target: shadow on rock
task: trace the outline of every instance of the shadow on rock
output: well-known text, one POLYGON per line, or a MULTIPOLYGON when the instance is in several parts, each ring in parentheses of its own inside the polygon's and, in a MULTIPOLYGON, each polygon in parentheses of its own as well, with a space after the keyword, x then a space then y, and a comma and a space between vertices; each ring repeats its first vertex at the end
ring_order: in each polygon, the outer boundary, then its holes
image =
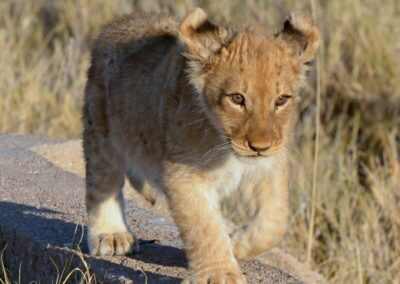
MULTIPOLYGON (((45 283, 53 282, 60 273, 60 269, 67 264, 72 268, 77 267, 83 268, 83 263, 79 255, 79 248, 87 254, 86 237, 87 226, 64 221, 60 219, 64 213, 45 208, 41 208, 10 202, 0 201, 0 222, 2 243, 6 243, 5 260, 11 273, 15 275, 21 275, 23 284, 35 280, 45 283), (21 268, 21 272, 17 271, 21 268)), ((90 267, 90 272, 95 274, 97 282, 106 283, 121 283, 128 279, 136 283, 174 283, 180 283, 181 279, 131 267, 125 265, 127 258, 123 257, 109 257, 109 260, 102 258, 92 257, 83 253, 84 258, 90 267)), ((143 244, 139 253, 130 256, 130 258, 146 263, 174 267, 187 267, 187 262, 183 250, 173 247, 146 241, 142 241, 143 244)))

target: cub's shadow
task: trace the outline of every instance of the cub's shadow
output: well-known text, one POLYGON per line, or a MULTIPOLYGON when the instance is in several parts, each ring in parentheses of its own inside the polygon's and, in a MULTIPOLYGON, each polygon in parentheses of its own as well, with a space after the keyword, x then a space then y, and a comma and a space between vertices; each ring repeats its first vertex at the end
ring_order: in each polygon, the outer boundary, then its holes
POLYGON ((170 246, 157 243, 152 240, 139 240, 140 248, 139 252, 132 254, 130 257, 143 262, 156 264, 164 266, 176 267, 180 267, 187 268, 187 260, 184 251, 175 247, 170 246))
MULTIPOLYGON (((86 237, 87 227, 82 225, 61 220, 63 213, 53 210, 45 208, 38 208, 26 205, 3 201, 0 201, 0 217, 4 231, 16 232, 21 235, 40 244, 42 248, 53 249, 58 251, 62 248, 70 248, 69 252, 80 249, 83 253, 85 259, 93 270, 100 268, 105 271, 111 270, 121 272, 124 276, 135 280, 134 283, 144 283, 143 272, 147 278, 147 283, 180 283, 181 279, 152 272, 134 269, 124 265, 118 265, 104 258, 94 257, 87 255, 88 251, 86 243, 86 237)), ((161 244, 151 240, 139 240, 140 247, 140 251, 126 257, 144 262, 169 267, 178 267, 187 268, 187 260, 183 250, 175 247, 161 244)), ((6 242, 10 244, 14 242, 12 234, 3 234, 6 242)), ((123 264, 127 262, 118 257, 123 264)), ((61 251, 68 252, 68 250, 62 250, 61 251)))

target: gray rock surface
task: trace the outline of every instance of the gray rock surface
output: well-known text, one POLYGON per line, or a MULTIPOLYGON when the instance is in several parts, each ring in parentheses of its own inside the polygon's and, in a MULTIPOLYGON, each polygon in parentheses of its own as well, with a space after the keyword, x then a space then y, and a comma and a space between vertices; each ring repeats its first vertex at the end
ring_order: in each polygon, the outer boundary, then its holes
MULTIPOLYGON (((124 190, 127 197, 127 214, 131 227, 141 241, 141 249, 139 253, 125 257, 94 257, 87 255, 86 238, 86 220, 84 204, 84 164, 82 158, 81 142, 77 140, 52 139, 43 137, 10 135, 0 135, 0 250, 4 250, 4 260, 11 273, 16 277, 20 274, 22 284, 36 279, 42 283, 54 283, 58 276, 65 277, 73 268, 80 267, 84 272, 86 264, 98 283, 179 283, 187 273, 187 263, 176 226, 171 219, 166 208, 161 205, 153 207, 143 200, 127 186, 124 190)), ((307 269, 291 256, 275 248, 268 254, 253 260, 240 263, 249 283, 324 283, 323 278, 307 269)), ((77 283, 81 274, 75 271, 70 278, 70 283, 77 283)))

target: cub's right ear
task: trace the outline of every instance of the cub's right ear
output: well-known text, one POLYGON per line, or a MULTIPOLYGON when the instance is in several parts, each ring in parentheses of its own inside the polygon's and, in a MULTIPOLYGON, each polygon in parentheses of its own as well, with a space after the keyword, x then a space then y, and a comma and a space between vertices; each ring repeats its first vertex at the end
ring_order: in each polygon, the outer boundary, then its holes
POLYGON ((284 29, 276 35, 279 38, 297 54, 303 63, 307 63, 313 60, 320 44, 320 33, 318 29, 314 24, 312 20, 306 16, 299 14, 292 13, 287 19, 284 23, 284 29))
POLYGON ((207 61, 215 54, 221 50, 228 39, 228 31, 209 22, 207 18, 207 14, 200 8, 196 8, 186 16, 182 21, 179 27, 179 39, 185 46, 187 51, 186 54, 189 58, 201 61, 207 61))

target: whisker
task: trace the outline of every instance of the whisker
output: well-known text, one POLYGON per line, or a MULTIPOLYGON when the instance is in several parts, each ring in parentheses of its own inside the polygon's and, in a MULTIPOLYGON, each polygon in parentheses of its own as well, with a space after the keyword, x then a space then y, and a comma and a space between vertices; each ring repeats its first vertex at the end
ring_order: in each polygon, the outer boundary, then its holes
POLYGON ((198 119, 196 120, 182 125, 182 127, 185 127, 193 125, 198 123, 203 122, 209 120, 206 118, 200 118, 202 119, 198 119))
POLYGON ((215 157, 218 153, 222 153, 223 154, 221 158, 222 158, 225 156, 224 151, 225 151, 230 154, 232 149, 230 144, 226 144, 224 145, 220 145, 212 149, 206 153, 200 161, 202 164, 206 164, 215 157))

